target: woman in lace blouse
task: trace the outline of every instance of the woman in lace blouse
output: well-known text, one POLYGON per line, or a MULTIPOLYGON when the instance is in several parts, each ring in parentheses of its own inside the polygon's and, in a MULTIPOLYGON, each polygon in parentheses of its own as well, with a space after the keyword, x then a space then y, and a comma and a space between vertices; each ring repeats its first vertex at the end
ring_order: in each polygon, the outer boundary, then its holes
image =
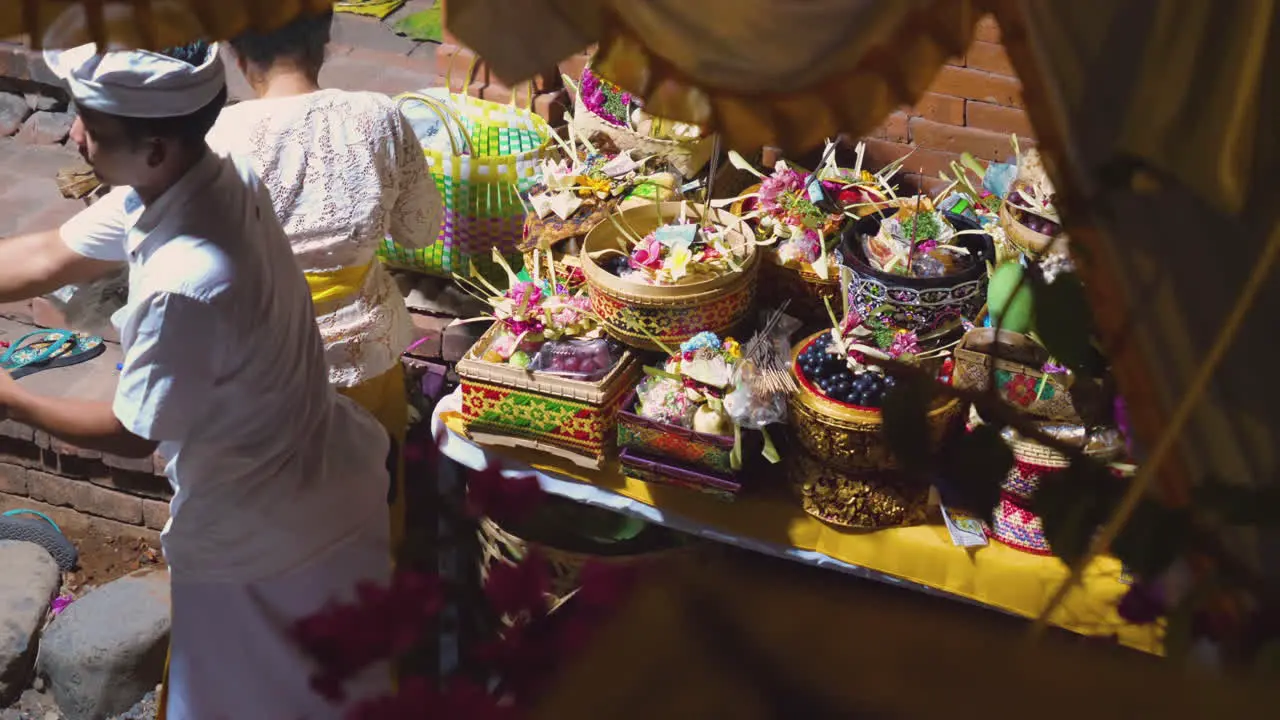
MULTIPOLYGON (((411 321, 401 293, 374 253, 388 236, 406 248, 421 248, 435 241, 441 222, 442 201, 414 132, 390 98, 382 94, 319 89, 318 78, 330 34, 332 13, 302 18, 270 34, 247 34, 230 41, 238 64, 258 98, 225 108, 209 138, 211 147, 249 159, 263 181, 309 283, 330 370, 331 383, 372 412, 402 444, 409 419, 401 356, 413 339, 411 321)), ((392 501, 392 541, 398 544, 403 534, 403 480, 399 480, 392 501)))

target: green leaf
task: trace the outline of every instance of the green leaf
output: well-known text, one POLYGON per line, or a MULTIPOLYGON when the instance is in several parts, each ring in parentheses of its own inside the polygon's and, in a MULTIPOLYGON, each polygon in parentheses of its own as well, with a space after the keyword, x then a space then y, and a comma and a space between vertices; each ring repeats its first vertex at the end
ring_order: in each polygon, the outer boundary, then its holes
POLYGON ((1139 577, 1152 578, 1161 575, 1186 548, 1191 531, 1191 520, 1189 512, 1183 509, 1171 509, 1149 499, 1143 499, 1135 509, 1133 514, 1112 543, 1111 551, 1129 569, 1139 577))
POLYGON ((1266 486, 1253 488, 1225 482, 1211 478, 1195 490, 1195 506, 1218 517, 1222 523, 1231 526, 1272 526, 1280 521, 1280 486, 1266 486))
POLYGON ((1013 452, 1001 437, 998 429, 989 425, 982 425, 970 432, 955 439, 949 448, 946 467, 952 470, 946 474, 943 498, 947 506, 967 511, 985 519, 990 523, 992 513, 999 500, 1001 486, 1014 462, 1013 452))
POLYGON ((898 383, 885 396, 883 407, 884 432, 887 441, 900 467, 909 474, 918 475, 927 471, 930 464, 930 455, 928 445, 930 436, 927 415, 933 395, 932 383, 926 379, 901 377, 898 383))
POLYGON ((442 9, 439 2, 431 8, 408 15, 394 25, 393 30, 398 34, 419 41, 441 42, 443 38, 442 9))
POLYGON ((1092 343, 1091 310, 1085 295, 1083 285, 1074 273, 1065 273, 1058 276, 1053 283, 1046 283, 1035 273, 1031 277, 1034 299, 1036 332, 1052 356, 1075 372, 1088 377, 1093 377, 1095 352, 1092 343))
POLYGON ((1256 674, 1264 676, 1273 677, 1280 674, 1280 640, 1272 640, 1262 645, 1255 656, 1253 669, 1256 674))
POLYGON ((988 287, 988 309, 991 315, 993 326, 1016 333, 1027 333, 1034 323, 1035 311, 1035 297, 1031 288, 1031 283, 1022 266, 1015 262, 1008 262, 997 267, 991 275, 988 287))
POLYGON ((1042 518, 1046 538, 1054 555, 1072 565, 1085 554, 1097 529, 1107 518, 1117 499, 1122 486, 1105 468, 1093 462, 1078 460, 1069 467, 1044 476, 1032 501, 1033 512, 1042 518))

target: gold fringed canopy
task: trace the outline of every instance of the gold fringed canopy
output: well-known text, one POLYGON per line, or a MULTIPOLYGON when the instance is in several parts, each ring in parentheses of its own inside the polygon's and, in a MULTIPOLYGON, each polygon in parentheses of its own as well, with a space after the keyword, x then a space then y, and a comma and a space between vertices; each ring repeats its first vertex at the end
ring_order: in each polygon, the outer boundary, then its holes
POLYGON ((0 39, 21 37, 35 49, 61 49, 95 41, 103 46, 137 47, 155 49, 177 46, 199 39, 218 40, 229 38, 247 30, 271 30, 302 14, 319 12, 332 8, 332 0, 0 0, 0 39))

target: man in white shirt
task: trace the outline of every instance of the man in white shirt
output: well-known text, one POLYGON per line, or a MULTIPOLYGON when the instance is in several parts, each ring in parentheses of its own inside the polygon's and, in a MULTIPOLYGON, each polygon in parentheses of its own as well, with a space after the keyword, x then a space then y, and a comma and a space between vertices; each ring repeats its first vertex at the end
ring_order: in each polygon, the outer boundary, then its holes
MULTIPOLYGON (((28 297, 129 264, 129 303, 114 316, 125 357, 113 404, 39 397, 0 372, 0 407, 5 415, 74 444, 125 456, 144 457, 158 450, 169 459, 166 472, 174 490, 170 521, 161 537, 174 588, 168 718, 337 718, 342 710, 316 695, 309 685, 310 664, 289 636, 294 623, 332 601, 351 599, 357 583, 389 581, 387 435, 372 417, 331 389, 310 295, 266 193, 248 167, 210 152, 203 139, 226 99, 224 71, 216 48, 198 44, 178 53, 97 52, 91 45, 49 55, 51 68, 65 80, 80 112, 71 136, 104 182, 117 188, 57 230, 0 241, 0 300, 28 297)), ((372 672, 348 695, 353 701, 390 689, 386 668, 372 672)))

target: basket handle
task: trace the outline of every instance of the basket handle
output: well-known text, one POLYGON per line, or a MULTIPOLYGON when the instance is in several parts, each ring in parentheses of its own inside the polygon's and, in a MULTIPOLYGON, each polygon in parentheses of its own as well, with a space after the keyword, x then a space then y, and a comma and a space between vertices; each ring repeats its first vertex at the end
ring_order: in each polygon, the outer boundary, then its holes
POLYGON ((531 112, 533 107, 534 91, 534 82, 530 80, 511 89, 509 105, 513 107, 531 112), (520 87, 526 87, 528 102, 525 107, 521 108, 517 101, 520 87))
MULTIPOLYGON (((473 55, 467 67, 464 83, 458 92, 464 95, 469 95, 470 86, 474 82, 476 71, 478 66, 479 58, 473 55)), ((446 87, 453 93, 453 76, 454 62, 457 56, 456 52, 450 54, 445 73, 446 87)))
POLYGON ((418 101, 429 107, 440 119, 449 138, 454 155, 474 155, 474 148, 465 126, 457 114, 444 103, 437 99, 418 93, 405 93, 397 97, 397 109, 410 101, 418 101), (461 137, 466 150, 459 149, 457 136, 461 137), (455 125, 458 131, 455 136, 454 129, 455 125))

